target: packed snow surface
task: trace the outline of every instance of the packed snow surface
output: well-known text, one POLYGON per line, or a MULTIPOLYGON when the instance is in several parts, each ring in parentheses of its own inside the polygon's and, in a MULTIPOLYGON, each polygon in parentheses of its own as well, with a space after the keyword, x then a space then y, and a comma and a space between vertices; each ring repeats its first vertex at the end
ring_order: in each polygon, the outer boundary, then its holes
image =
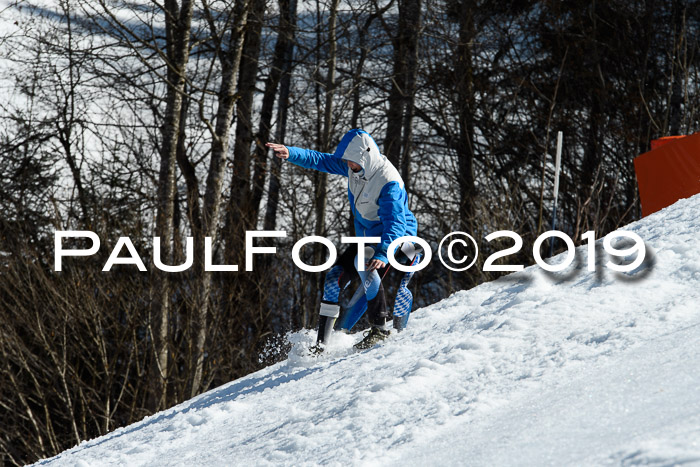
POLYGON ((313 332, 291 334, 294 346, 288 360, 230 383, 135 424, 73 448, 41 464, 56 465, 384 465, 700 465, 700 196, 685 200, 625 228, 638 234, 647 244, 647 259, 632 273, 612 272, 599 240, 596 272, 588 272, 585 245, 577 250, 578 261, 562 273, 548 273, 536 266, 450 297, 437 304, 413 312, 408 329, 368 352, 354 353, 349 348, 362 336, 337 334, 326 354, 315 360, 303 352, 313 340, 313 332))

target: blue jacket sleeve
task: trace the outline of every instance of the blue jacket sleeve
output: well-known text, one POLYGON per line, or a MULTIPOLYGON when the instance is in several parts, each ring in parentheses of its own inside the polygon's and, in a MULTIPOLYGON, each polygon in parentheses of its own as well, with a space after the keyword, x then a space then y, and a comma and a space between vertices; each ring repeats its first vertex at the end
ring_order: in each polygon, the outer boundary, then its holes
POLYGON ((406 228, 405 205, 407 201, 407 195, 405 190, 400 186, 398 182, 390 182, 383 187, 378 198, 378 214, 383 225, 382 239, 375 252, 373 259, 378 259, 384 262, 388 262, 387 254, 387 250, 392 241, 406 235, 406 228))
POLYGON ((348 168, 345 162, 340 158, 332 154, 324 153, 313 150, 287 146, 289 153, 288 161, 296 165, 332 174, 348 176, 348 168))

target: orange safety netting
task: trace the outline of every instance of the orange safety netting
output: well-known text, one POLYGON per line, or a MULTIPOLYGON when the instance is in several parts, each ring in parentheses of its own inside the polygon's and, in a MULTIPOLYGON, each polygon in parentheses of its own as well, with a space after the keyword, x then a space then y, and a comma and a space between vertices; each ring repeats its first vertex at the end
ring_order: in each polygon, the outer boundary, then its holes
POLYGON ((690 136, 667 137, 652 141, 652 150, 635 158, 634 163, 638 183, 643 217, 648 215, 672 204, 680 199, 690 197, 700 192, 700 132, 690 136))
POLYGON ((686 135, 683 135, 679 136, 668 136, 659 138, 651 141, 651 150, 653 150, 666 144, 674 142, 680 139, 685 138, 688 136, 686 135))

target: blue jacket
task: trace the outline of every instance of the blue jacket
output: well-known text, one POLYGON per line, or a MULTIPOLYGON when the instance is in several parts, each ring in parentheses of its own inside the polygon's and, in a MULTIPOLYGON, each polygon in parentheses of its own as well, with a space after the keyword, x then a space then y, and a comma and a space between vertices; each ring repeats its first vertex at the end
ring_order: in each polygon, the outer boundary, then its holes
POLYGON ((374 236, 381 237, 381 242, 373 247, 375 251, 373 258, 387 263, 387 249, 391 242, 400 237, 408 235, 415 236, 417 232, 417 220, 408 207, 408 199, 404 183, 395 167, 381 154, 377 145, 369 134, 362 130, 356 129, 349 132, 343 137, 334 154, 329 154, 307 149, 288 147, 289 153, 288 161, 300 166, 347 177, 348 181, 348 196, 354 218, 355 229, 358 236, 374 236), (353 172, 347 165, 346 161, 351 161, 360 165, 363 169, 358 173, 353 172))

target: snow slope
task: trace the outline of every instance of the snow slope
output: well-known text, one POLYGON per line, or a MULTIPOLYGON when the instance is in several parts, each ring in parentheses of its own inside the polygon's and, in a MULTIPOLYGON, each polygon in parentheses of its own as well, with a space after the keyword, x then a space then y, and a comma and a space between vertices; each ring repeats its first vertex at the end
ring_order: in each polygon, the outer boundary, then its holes
POLYGON ((380 347, 359 354, 348 349, 359 336, 337 335, 328 354, 317 360, 302 355, 312 339, 311 333, 294 334, 294 351, 286 361, 230 383, 140 422, 78 446, 40 465, 302 465, 307 464, 412 465, 700 465, 700 249, 698 245, 700 195, 678 203, 626 228, 639 234, 647 244, 648 260, 632 274, 614 273, 603 265, 608 259, 599 254, 597 272, 586 271, 585 248, 578 249, 579 266, 559 274, 548 274, 536 266, 451 297, 414 313, 408 329, 380 347))

